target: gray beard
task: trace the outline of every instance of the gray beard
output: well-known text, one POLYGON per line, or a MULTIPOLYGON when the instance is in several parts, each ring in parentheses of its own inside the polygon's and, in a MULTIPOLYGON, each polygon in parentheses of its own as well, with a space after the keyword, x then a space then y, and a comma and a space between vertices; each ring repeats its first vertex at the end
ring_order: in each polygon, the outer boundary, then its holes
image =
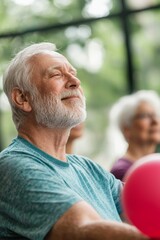
POLYGON ((79 94, 79 91, 75 90, 69 91, 63 94, 63 96, 56 96, 53 94, 48 95, 42 98, 39 93, 38 95, 33 97, 33 109, 35 113, 35 117, 38 124, 42 125, 48 128, 70 128, 75 126, 82 122, 86 119, 86 108, 85 97, 79 94), (64 98, 63 97, 72 95, 75 94, 80 96, 80 98, 76 99, 68 104, 65 104, 69 100, 64 100, 64 104, 62 98, 64 98))

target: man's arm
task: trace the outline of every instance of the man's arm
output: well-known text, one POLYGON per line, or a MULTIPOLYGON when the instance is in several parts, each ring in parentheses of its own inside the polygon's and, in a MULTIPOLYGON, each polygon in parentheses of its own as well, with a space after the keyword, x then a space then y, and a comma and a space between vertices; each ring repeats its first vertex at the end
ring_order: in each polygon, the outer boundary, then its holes
POLYGON ((74 205, 59 219, 55 225, 50 231, 44 240, 72 240, 70 239, 79 240, 145 240, 149 239, 141 234, 136 228, 128 224, 124 223, 120 223, 111 221, 103 220, 97 213, 90 205, 83 201, 74 205))

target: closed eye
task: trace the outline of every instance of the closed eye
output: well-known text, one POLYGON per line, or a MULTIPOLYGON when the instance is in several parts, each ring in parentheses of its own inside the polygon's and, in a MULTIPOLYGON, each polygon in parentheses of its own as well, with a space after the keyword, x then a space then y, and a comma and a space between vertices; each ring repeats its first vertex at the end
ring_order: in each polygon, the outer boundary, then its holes
POLYGON ((58 77, 62 77, 64 75, 60 72, 52 72, 54 73, 50 73, 49 78, 58 77))

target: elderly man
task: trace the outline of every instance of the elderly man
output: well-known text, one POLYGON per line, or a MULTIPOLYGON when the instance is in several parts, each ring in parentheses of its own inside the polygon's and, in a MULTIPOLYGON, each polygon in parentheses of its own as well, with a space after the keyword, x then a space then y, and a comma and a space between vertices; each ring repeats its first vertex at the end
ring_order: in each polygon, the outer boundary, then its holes
POLYGON ((136 240, 149 239, 144 236, 134 227, 121 221, 120 215, 122 214, 120 203, 120 192, 122 185, 120 181, 115 179, 113 175, 109 173, 93 162, 85 157, 74 155, 66 155, 65 151, 65 147, 69 134, 71 128, 84 121, 86 117, 85 100, 81 86, 74 67, 70 64, 64 56, 56 52, 52 43, 40 43, 31 45, 17 54, 10 64, 4 75, 4 90, 9 100, 12 111, 13 120, 17 129, 18 135, 13 141, 0 155, 0 239, 67 240, 110 240, 131 239, 136 240))

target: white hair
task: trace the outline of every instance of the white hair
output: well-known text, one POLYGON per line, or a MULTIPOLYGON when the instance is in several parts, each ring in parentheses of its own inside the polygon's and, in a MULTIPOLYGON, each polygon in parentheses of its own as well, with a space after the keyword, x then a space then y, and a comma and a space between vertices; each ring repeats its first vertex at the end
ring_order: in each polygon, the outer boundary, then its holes
POLYGON ((126 96, 121 97, 112 107, 109 114, 109 118, 110 122, 116 125, 121 129, 125 126, 130 126, 131 123, 137 109, 140 104, 140 103, 145 102, 151 105, 155 111, 158 116, 160 112, 160 99, 158 95, 155 91, 151 90, 141 90, 126 96))
POLYGON ((34 94, 36 90, 36 87, 32 85, 31 81, 33 65, 31 64, 29 60, 34 56, 38 54, 52 54, 56 51, 56 47, 55 44, 50 43, 46 42, 41 42, 43 43, 37 43, 27 47, 19 52, 15 56, 10 63, 3 76, 3 89, 7 96, 11 106, 13 120, 17 128, 18 128, 19 125, 25 114, 25 113, 16 107, 11 98, 11 94, 13 89, 17 87, 23 92, 26 91, 31 91, 32 94, 34 94))

